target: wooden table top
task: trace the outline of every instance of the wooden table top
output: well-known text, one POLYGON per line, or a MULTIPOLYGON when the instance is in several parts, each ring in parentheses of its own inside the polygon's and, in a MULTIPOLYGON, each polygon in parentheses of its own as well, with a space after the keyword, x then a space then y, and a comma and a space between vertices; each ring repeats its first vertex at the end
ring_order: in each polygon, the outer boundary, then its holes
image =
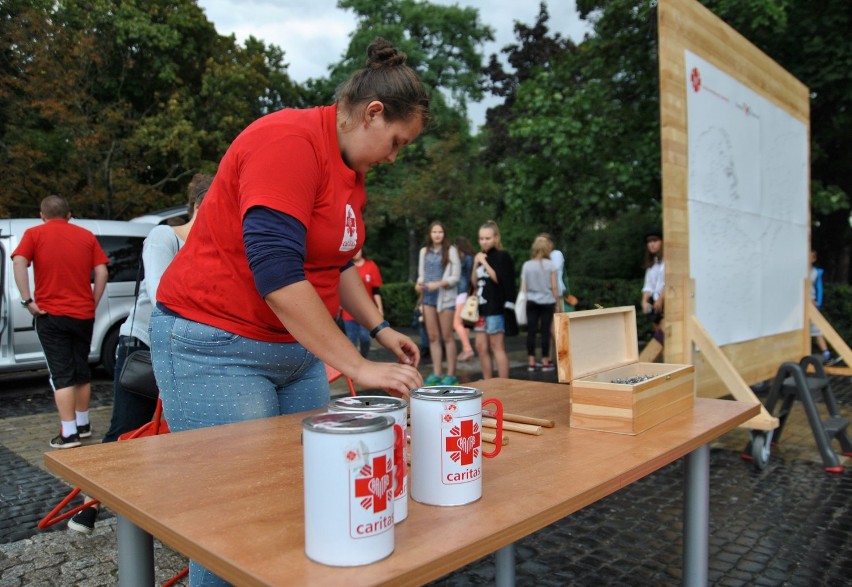
POLYGON ((636 436, 630 436, 569 428, 569 388, 565 385, 501 379, 473 383, 488 397, 501 399, 507 412, 552 419, 557 423, 540 436, 510 433, 511 441, 495 459, 483 459, 483 498, 475 503, 456 507, 434 507, 410 501, 408 519, 396 526, 396 551, 383 561, 355 568, 334 568, 311 562, 304 554, 302 451, 300 441, 302 413, 212 428, 46 453, 44 462, 49 469, 181 553, 197 561, 229 581, 241 585, 322 585, 327 586, 418 585, 442 576, 558 520, 614 492, 720 436, 758 413, 759 406, 736 401, 696 398, 695 407, 636 436))

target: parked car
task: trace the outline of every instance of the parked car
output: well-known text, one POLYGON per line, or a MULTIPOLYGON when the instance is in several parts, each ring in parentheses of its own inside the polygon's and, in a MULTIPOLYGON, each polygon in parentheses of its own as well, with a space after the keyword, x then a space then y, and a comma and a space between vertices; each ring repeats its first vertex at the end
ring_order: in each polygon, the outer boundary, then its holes
MULTIPOLYGON (((89 359, 91 363, 100 363, 110 375, 114 370, 119 328, 129 314, 134 304, 134 292, 142 243, 155 224, 134 222, 74 219, 70 222, 92 231, 109 257, 109 275, 106 290, 97 308, 89 359)), ((32 370, 46 367, 44 355, 34 328, 34 319, 21 304, 20 294, 14 280, 11 256, 27 228, 40 224, 41 219, 0 219, 0 372, 32 370)), ((33 288, 33 274, 30 266, 30 281, 33 288)))
POLYGON ((133 222, 149 224, 171 224, 169 225, 183 224, 189 220, 189 214, 187 204, 182 204, 151 212, 147 214, 133 218, 129 221, 133 222))

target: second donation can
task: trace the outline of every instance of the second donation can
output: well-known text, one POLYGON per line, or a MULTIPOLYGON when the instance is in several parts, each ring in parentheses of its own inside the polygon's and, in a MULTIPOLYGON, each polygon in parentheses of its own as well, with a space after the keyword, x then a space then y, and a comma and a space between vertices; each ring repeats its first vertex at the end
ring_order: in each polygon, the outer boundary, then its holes
POLYGON ((401 430, 401 438, 396 439, 397 444, 401 442, 401 463, 396 463, 399 470, 395 470, 394 479, 394 522, 398 523, 406 519, 408 514, 408 493, 407 444, 406 440, 408 413, 408 404, 404 399, 386 396, 347 396, 330 401, 328 405, 329 412, 346 412, 375 413, 392 417, 401 430))
POLYGON ((444 506, 462 505, 478 500, 482 495, 482 458, 498 456, 502 445, 502 405, 496 398, 482 402, 482 391, 474 388, 461 386, 437 386, 417 389, 410 392, 411 410, 411 496, 413 500, 426 504, 444 506), (494 451, 482 452, 482 405, 493 403, 496 409, 497 428, 494 451))
POLYGON ((309 559, 331 566, 352 566, 368 564, 386 558, 394 549, 393 492, 394 443, 395 439, 394 420, 388 416, 366 413, 329 413, 307 417, 302 422, 305 517, 305 552, 309 559))

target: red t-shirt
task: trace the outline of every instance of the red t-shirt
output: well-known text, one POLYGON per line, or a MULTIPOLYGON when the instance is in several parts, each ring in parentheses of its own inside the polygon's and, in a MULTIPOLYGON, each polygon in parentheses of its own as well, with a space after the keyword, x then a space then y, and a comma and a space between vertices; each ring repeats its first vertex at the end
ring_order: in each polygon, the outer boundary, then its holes
POLYGON ((163 275, 157 294, 157 300, 184 317, 254 339, 275 342, 295 341, 257 291, 243 244, 242 219, 252 206, 263 206, 291 215, 307 228, 305 274, 333 316, 338 310, 339 271, 354 255, 365 239, 362 216, 366 201, 363 178, 344 164, 337 141, 336 105, 305 110, 286 109, 266 116, 252 123, 233 142, 220 163, 217 173, 200 209, 190 238, 163 275))
POLYGON ((52 219, 40 225, 27 229, 11 257, 22 256, 33 266, 35 287, 33 296, 40 309, 52 315, 69 317, 86 320, 95 318, 95 308, 91 277, 94 267, 108 264, 109 260, 93 233, 81 227, 70 224, 66 219, 52 219))
MULTIPOLYGON (((366 289, 371 299, 373 295, 373 290, 382 286, 382 278, 378 266, 371 260, 366 259, 362 265, 356 266, 366 289)), ((348 312, 343 309, 342 316, 343 320, 355 320, 348 312)))

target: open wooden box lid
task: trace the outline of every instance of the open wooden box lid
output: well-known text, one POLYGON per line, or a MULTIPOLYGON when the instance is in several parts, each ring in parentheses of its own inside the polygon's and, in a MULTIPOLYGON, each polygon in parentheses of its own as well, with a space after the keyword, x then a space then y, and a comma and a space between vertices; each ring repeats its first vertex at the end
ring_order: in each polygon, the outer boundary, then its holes
POLYGON ((556 314, 556 344, 558 375, 559 381, 565 383, 604 371, 638 362, 638 346, 635 306, 618 307, 556 314))

